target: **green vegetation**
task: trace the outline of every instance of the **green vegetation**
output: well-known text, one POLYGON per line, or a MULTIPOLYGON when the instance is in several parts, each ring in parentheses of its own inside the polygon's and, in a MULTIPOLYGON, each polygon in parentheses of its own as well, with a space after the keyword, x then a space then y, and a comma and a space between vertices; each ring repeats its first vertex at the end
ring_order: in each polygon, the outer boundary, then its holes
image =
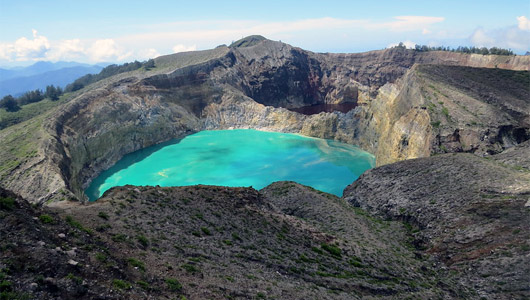
POLYGON ((142 280, 138 280, 136 283, 138 286, 147 291, 151 289, 151 288, 148 283, 142 280))
POLYGON ((442 113, 447 117, 449 117, 449 112, 447 107, 443 107, 442 109, 442 113))
POLYGON ((77 221, 75 220, 70 216, 66 216, 65 221, 71 226, 87 233, 91 234, 92 232, 90 229, 86 228, 81 224, 77 221))
POLYGON ((26 120, 30 119, 38 115, 40 115, 61 104, 64 103, 64 99, 68 99, 68 95, 64 95, 60 97, 60 100, 54 101, 47 98, 41 101, 27 104, 17 108, 16 110, 3 109, 2 110, 0 106, 0 129, 6 128, 22 122, 26 120))
POLYGON ((70 273, 65 277, 68 279, 69 279, 78 284, 81 284, 82 283, 82 279, 80 277, 76 276, 71 273, 70 273))
POLYGON ((150 286, 149 283, 140 280, 135 283, 143 289, 146 290, 150 290, 150 286))
POLYGON ((209 229, 205 227, 201 227, 201 231, 205 234, 207 235, 211 235, 211 233, 209 229))
POLYGON ((434 121, 436 122, 431 122, 431 126, 434 128, 439 128, 441 123, 440 121, 434 121))
POLYGON ((100 224, 102 225, 98 225, 96 228, 96 229, 98 232, 102 232, 108 229, 112 228, 112 226, 108 224, 100 224))
POLYGON ((20 106, 32 103, 38 102, 44 99, 45 98, 43 93, 41 92, 43 91, 36 89, 38 90, 31 91, 24 93, 20 98, 19 96, 16 100, 18 105, 20 106))
POLYGON ((361 259, 355 256, 353 257, 348 261, 350 265, 351 265, 358 268, 363 268, 365 267, 362 263, 361 259))
POLYGON ((149 240, 143 235, 139 235, 138 237, 137 235, 137 240, 143 247, 147 247, 149 244, 149 240))
POLYGON ((14 199, 10 197, 4 198, 5 197, 0 197, 0 209, 8 210, 12 210, 13 209, 15 205, 15 201, 14 199))
POLYGON ((58 86, 56 87, 52 85, 48 85, 45 90, 44 97, 47 98, 48 98, 54 101, 59 99, 59 97, 63 94, 63 90, 59 87, 58 86))
POLYGON ((307 257, 305 254, 301 254, 299 257, 299 261, 309 263, 313 262, 313 260, 307 257))
POLYGON ((233 239, 233 240, 237 240, 241 241, 242 240, 237 233, 232 233, 231 235, 233 239))
POLYGON ((123 242, 127 241, 128 238, 127 235, 123 234, 116 234, 112 236, 112 240, 115 242, 123 242))
POLYGON ((419 232, 419 229, 408 222, 403 222, 403 224, 408 232, 411 233, 415 233, 419 232))
POLYGON ((0 300, 23 300, 30 299, 29 295, 25 294, 21 294, 13 291, 12 287, 12 283, 9 281, 3 280, 5 281, 0 281, 0 300))
POLYGON ((122 280, 118 279, 114 279, 112 283, 113 286, 118 289, 129 289, 131 288, 131 284, 129 282, 122 280))
MULTIPOLYGON (((482 47, 475 47, 459 46, 455 48, 443 46, 433 47, 425 45, 420 45, 416 44, 414 50, 418 52, 439 51, 444 51, 461 53, 489 55, 515 55, 512 50, 495 47, 490 48, 482 47)), ((397 48, 406 49, 406 46, 401 42, 396 46, 392 48, 397 48)))
POLYGON ((320 248, 314 247, 312 247, 311 250, 319 254, 323 254, 323 252, 320 248))
POLYGON ((182 290, 182 286, 180 282, 176 279, 172 278, 166 278, 165 281, 169 290, 174 291, 180 291, 182 290))
POLYGON ((4 280, 0 282, 0 291, 6 291, 11 290, 12 286, 12 283, 10 281, 4 280))
POLYGON ((143 262, 134 258, 130 258, 126 261, 133 267, 135 267, 142 271, 145 271, 145 266, 143 262))
POLYGON ((3 271, 8 269, 0 269, 0 300, 27 300, 31 299, 29 295, 25 293, 19 293, 14 291, 13 288, 13 284, 10 280, 6 280, 6 275, 3 271))
POLYGON ((106 262, 107 260, 107 256, 105 254, 98 252, 95 256, 98 261, 102 262, 106 262))
POLYGON ((326 251, 333 256, 339 258, 341 257, 341 252, 342 252, 340 248, 334 245, 326 244, 327 243, 322 243, 321 246, 322 249, 326 251))
POLYGON ((109 218, 109 216, 104 212, 99 212, 98 215, 98 217, 103 218, 101 219, 108 220, 109 218))
POLYGON ((10 95, 7 95, 0 100, 0 108, 4 108, 9 112, 13 112, 19 110, 20 108, 15 98, 10 95))
POLYGON ((154 59, 149 59, 148 61, 143 64, 143 66, 146 70, 150 70, 155 67, 155 63, 154 59))
POLYGON ((190 273, 194 273, 199 272, 199 269, 193 265, 189 264, 185 264, 181 266, 183 269, 190 273))
POLYGON ((76 80, 72 83, 66 86, 65 91, 67 92, 71 92, 79 90, 91 84, 106 78, 122 73, 133 71, 139 69, 144 66, 148 70, 155 67, 155 63, 152 59, 148 61, 143 63, 135 61, 131 63, 126 63, 122 65, 118 65, 114 64, 108 66, 103 69, 97 74, 88 74, 81 77, 76 80))
POLYGON ((56 87, 52 85, 48 85, 44 93, 38 89, 24 93, 22 96, 16 98, 11 95, 7 95, 0 99, 0 108, 5 108, 9 112, 15 112, 21 109, 19 107, 29 104, 39 102, 45 99, 49 99, 53 101, 59 100, 59 97, 64 93, 60 87, 56 87))
POLYGON ((51 216, 44 214, 42 215, 40 215, 39 218, 40 221, 45 224, 49 224, 54 223, 54 220, 51 216))

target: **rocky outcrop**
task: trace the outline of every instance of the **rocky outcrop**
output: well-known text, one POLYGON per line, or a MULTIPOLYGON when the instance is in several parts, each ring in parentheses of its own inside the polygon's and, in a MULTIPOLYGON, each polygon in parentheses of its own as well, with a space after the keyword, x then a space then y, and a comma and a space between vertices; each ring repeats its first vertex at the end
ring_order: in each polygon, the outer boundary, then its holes
POLYGON ((0 296, 5 299, 123 299, 124 295, 120 289, 112 284, 116 282, 130 282, 132 277, 126 267, 126 261, 116 258, 115 254, 109 253, 104 244, 94 238, 92 229, 85 228, 70 216, 59 215, 48 209, 37 209, 25 200, 15 194, 0 188, 0 233, 2 237, 0 244, 0 277, 2 281, 0 289, 0 296))
POLYGON ((127 96, 111 91, 102 91, 92 99, 73 102, 65 107, 61 115, 65 119, 59 119, 54 123, 57 141, 66 148, 65 159, 66 172, 69 176, 70 189, 74 191, 78 197, 82 196, 87 182, 96 176, 100 171, 110 167, 125 154, 170 139, 184 136, 197 129, 198 119, 188 111, 179 106, 171 105, 164 106, 155 98, 146 97, 140 98, 127 96), (71 113, 77 114, 75 118, 69 117, 71 113))
POLYGON ((448 268, 458 274, 458 280, 466 286, 473 287, 483 299, 524 299, 530 297, 530 286, 528 280, 529 269, 530 239, 530 173, 528 173, 528 146, 513 148, 487 159, 470 154, 448 154, 400 162, 369 170, 344 190, 344 198, 355 206, 365 209, 373 214, 387 219, 404 221, 408 223, 413 234, 416 247, 420 250, 433 255, 448 268))
POLYGON ((372 299, 435 298, 452 299, 473 298, 473 290, 461 285, 444 270, 415 255, 409 243, 407 228, 400 222, 377 219, 351 207, 343 199, 291 182, 277 182, 258 192, 251 188, 234 188, 203 186, 181 187, 138 187, 128 186, 111 189, 98 201, 85 205, 73 202, 57 202, 48 207, 36 208, 20 198, 11 205, 4 205, 4 192, 0 188, 0 269, 2 297, 36 299, 171 299, 184 297, 188 299, 224 299, 277 298, 300 299, 372 299))
POLYGON ((482 154, 498 153, 529 138, 528 72, 519 72, 494 68, 528 69, 530 58, 468 55, 445 52, 419 52, 401 49, 390 49, 357 54, 331 54, 313 53, 282 43, 254 38, 243 46, 219 47, 213 50, 178 54, 156 58, 156 69, 148 71, 143 69, 115 76, 89 86, 65 104, 41 118, 38 126, 33 119, 17 127, 0 132, 0 136, 9 141, 3 148, 11 149, 30 140, 29 134, 21 141, 16 132, 25 126, 33 129, 29 153, 18 153, 0 160, 2 185, 18 192, 29 200, 38 202, 73 197, 84 198, 83 190, 95 176, 112 165, 124 155, 133 151, 204 129, 249 128, 296 133, 354 144, 376 155, 377 165, 439 153, 464 151, 482 154), (347 113, 335 112, 306 116, 287 109, 322 103, 334 104, 353 101, 359 105, 347 113), (461 66, 486 67, 490 69, 465 68, 461 66))

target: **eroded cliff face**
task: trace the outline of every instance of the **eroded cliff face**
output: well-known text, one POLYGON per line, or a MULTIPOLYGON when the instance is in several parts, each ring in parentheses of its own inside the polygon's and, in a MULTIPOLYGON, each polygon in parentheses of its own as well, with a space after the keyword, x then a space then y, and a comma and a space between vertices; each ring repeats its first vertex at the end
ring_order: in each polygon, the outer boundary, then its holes
POLYGON ((391 86, 384 90, 374 102, 369 110, 373 115, 373 120, 374 124, 369 124, 375 128, 378 143, 377 148, 373 150, 378 158, 378 165, 382 165, 393 162, 412 158, 429 156, 431 148, 432 135, 431 118, 423 105, 423 99, 418 92, 419 88, 415 72, 409 72, 398 85, 391 86))
POLYGON ((516 72, 507 70, 438 65, 415 65, 402 77, 392 83, 387 83, 378 90, 378 96, 364 104, 360 112, 360 123, 356 126, 365 129, 361 139, 353 141, 376 154, 378 166, 412 158, 425 157, 435 154, 451 152, 467 152, 483 155, 500 153, 505 149, 521 143, 530 138, 530 73, 526 71, 516 72))
POLYGON ((164 141, 174 138, 182 137, 198 129, 198 119, 188 111, 179 106, 173 105, 164 105, 155 97, 136 97, 110 91, 98 91, 95 98, 76 103, 80 105, 75 107, 68 105, 62 113, 63 119, 59 119, 54 123, 57 134, 56 138, 65 148, 66 171, 69 177, 70 189, 75 192, 78 197, 82 197, 83 189, 87 188, 87 183, 101 171, 110 167, 125 154, 164 141))
POLYGON ((38 137, 33 144, 39 157, 19 161, 19 166, 3 171, 2 185, 18 192, 30 201, 42 201, 67 197, 84 199, 83 190, 95 176, 115 163, 124 155, 139 149, 205 129, 248 128, 296 133, 354 144, 376 155, 378 165, 411 158, 428 156, 433 153, 465 151, 483 153, 495 153, 529 138, 529 117, 528 72, 505 71, 502 84, 492 85, 487 75, 500 69, 459 69, 461 65, 479 67, 526 69, 530 68, 530 58, 468 55, 442 52, 423 53, 400 49, 392 49, 356 54, 322 54, 310 52, 281 43, 265 40, 249 47, 235 48, 220 47, 214 50, 157 58, 157 68, 150 71, 139 71, 117 76, 96 84, 50 114, 35 128, 38 137), (306 116, 287 109, 316 104, 354 102, 359 105, 348 113, 334 112, 306 116), (519 84, 508 92, 509 101, 504 101, 504 85, 515 81, 519 84), (21 178, 25 174, 37 174, 22 183, 12 178, 21 178), (46 168, 46 179, 39 173, 46 168), (440 79, 449 76, 455 80, 440 79))

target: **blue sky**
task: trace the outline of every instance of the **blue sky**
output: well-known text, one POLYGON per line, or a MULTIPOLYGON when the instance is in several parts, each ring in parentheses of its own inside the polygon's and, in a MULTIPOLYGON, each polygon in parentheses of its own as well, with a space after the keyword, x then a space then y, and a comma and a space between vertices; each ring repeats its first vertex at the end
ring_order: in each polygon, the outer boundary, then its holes
POLYGON ((132 1, 71 1, 55 0, 46 1, 0 0, 0 66, 26 65, 39 60, 63 60, 93 63, 100 62, 120 62, 145 59, 156 56, 181 51, 209 49, 221 44, 227 44, 249 34, 260 34, 270 39, 283 41, 312 51, 323 52, 359 52, 385 48, 401 41, 409 45, 420 44, 456 46, 460 45, 510 48, 521 55, 530 50, 530 0, 480 1, 426 1, 405 0, 399 1, 243 1, 132 1))

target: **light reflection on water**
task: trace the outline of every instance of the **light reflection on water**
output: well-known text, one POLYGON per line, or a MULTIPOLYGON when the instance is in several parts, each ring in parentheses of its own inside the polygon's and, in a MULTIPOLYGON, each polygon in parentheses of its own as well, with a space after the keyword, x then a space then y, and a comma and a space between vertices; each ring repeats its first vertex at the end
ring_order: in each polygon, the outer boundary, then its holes
POLYGON ((305 137, 300 135, 239 129, 239 130, 200 131, 181 140, 176 140, 137 151, 126 156, 115 165, 98 176, 85 191, 90 200, 95 200, 111 187, 129 184, 142 185, 178 186, 200 184, 230 186, 250 186, 260 189, 275 181, 288 180, 311 186, 319 190, 341 196, 344 188, 356 179, 366 170, 372 168, 375 164, 374 156, 354 146, 330 140, 305 137))

